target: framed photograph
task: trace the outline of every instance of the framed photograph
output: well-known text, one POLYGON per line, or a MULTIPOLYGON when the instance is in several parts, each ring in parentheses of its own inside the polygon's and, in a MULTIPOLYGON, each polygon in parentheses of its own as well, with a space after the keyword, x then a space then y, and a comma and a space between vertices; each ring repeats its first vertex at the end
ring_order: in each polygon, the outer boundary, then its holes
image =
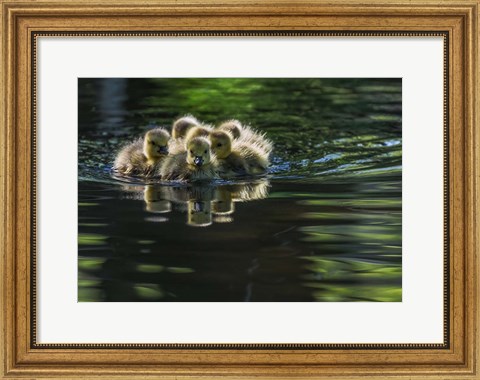
POLYGON ((478 379, 479 340, 478 205, 479 152, 478 35, 479 0, 432 3, 381 0, 368 5, 355 1, 264 2, 170 1, 126 2, 2 1, 2 116, 0 190, 2 225, 1 298, 2 378, 188 378, 419 378, 478 379))

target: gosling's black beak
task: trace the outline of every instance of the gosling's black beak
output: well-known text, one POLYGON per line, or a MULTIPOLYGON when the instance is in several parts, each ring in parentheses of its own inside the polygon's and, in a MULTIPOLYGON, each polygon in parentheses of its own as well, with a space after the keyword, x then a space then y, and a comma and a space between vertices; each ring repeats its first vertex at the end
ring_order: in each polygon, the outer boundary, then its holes
POLYGON ((197 166, 202 166, 204 161, 202 157, 198 156, 197 155, 194 159, 194 164, 197 166))
POLYGON ((158 149, 158 153, 161 153, 168 154, 168 147, 166 146, 160 146, 158 149))

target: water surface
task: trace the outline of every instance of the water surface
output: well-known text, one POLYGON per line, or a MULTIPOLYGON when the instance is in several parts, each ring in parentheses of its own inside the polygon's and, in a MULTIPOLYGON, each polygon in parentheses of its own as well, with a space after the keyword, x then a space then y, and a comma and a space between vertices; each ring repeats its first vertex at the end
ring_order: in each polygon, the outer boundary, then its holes
POLYGON ((330 301, 339 302, 368 301, 401 301, 401 175, 402 153, 401 124, 401 79, 79 79, 79 216, 78 301, 330 301), (188 185, 112 176, 111 165, 119 148, 154 125, 170 125, 174 119, 188 112, 208 123, 217 123, 230 118, 237 118, 265 132, 274 143, 273 163, 269 175, 259 178, 188 185))

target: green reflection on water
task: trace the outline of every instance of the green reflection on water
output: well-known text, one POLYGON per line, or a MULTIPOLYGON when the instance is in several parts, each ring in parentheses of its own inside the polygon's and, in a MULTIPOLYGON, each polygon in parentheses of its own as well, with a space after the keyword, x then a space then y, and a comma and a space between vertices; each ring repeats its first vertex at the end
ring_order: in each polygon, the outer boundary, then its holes
POLYGON ((106 244, 106 241, 107 237, 99 234, 95 234, 91 233, 90 234, 80 233, 78 239, 78 243, 80 246, 83 245, 101 245, 106 244))
POLYGON ((139 298, 146 300, 153 300, 162 299, 164 296, 164 292, 158 285, 146 284, 140 284, 134 286, 134 289, 139 298))

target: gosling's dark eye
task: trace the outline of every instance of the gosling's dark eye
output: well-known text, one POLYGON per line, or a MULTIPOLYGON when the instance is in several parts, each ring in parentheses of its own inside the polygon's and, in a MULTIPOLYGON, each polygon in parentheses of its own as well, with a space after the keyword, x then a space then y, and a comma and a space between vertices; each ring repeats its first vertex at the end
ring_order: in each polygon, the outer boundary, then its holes
POLYGON ((207 150, 205 150, 204 153, 207 154, 207 150))
POLYGON ((155 145, 155 142, 154 141, 150 141, 150 144, 155 145))
POLYGON ((218 142, 217 147, 221 147, 222 145, 223 144, 219 143, 218 142))
POLYGON ((190 149, 190 153, 193 155, 194 154, 192 149, 191 151, 190 149))

